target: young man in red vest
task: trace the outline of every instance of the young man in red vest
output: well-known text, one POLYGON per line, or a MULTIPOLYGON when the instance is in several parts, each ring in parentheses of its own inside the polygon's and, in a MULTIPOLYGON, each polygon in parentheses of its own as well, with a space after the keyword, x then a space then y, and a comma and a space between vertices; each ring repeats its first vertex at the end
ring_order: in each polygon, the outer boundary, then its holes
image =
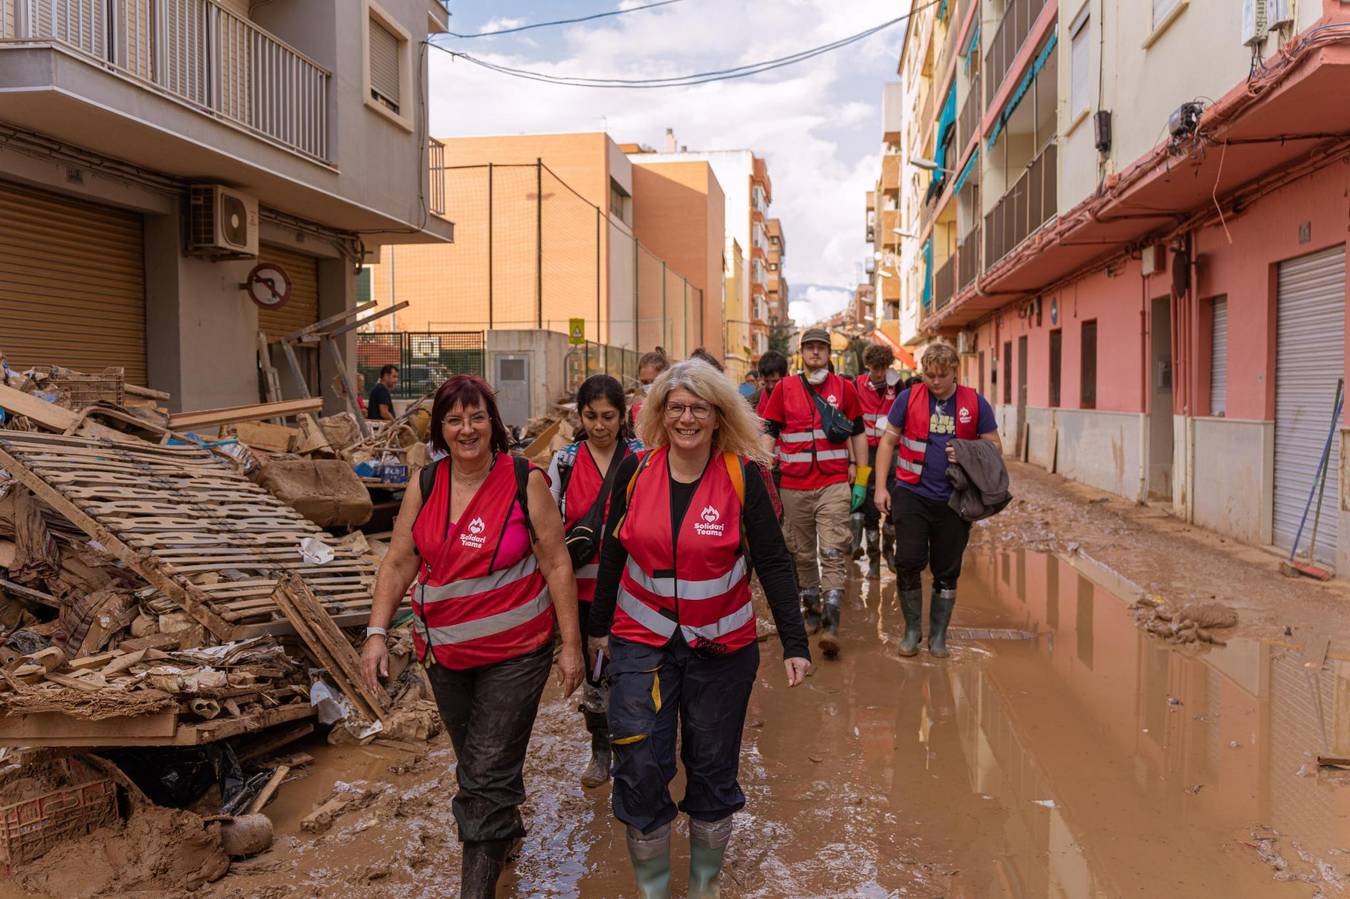
MULTIPOLYGON (((880 565, 883 554, 892 572, 896 570, 894 552, 894 532, 888 519, 885 523, 884 544, 881 532, 881 517, 874 503, 875 485, 880 469, 875 467, 876 452, 886 425, 887 417, 899 391, 899 372, 892 368, 895 356, 892 350, 883 343, 870 343, 863 352, 863 362, 868 371, 857 376, 855 383, 863 414, 872 477, 867 486, 867 494, 861 509, 852 516, 856 521, 861 513, 859 532, 865 533, 869 561, 868 578, 880 579, 880 565)), ((892 472, 887 472, 884 491, 888 491, 894 483, 892 472)), ((855 555, 859 551, 862 533, 853 535, 855 555)))
POLYGON ((783 525, 788 548, 793 554, 808 633, 823 629, 820 648, 827 657, 838 655, 838 631, 851 542, 848 517, 862 505, 870 468, 858 461, 868 458, 861 407, 853 383, 829 371, 830 334, 822 328, 805 330, 800 344, 804 370, 798 377, 784 378, 772 393, 761 414, 766 424, 765 447, 775 454, 781 477, 780 491, 784 510, 783 525))
POLYGON ((921 573, 931 560, 933 578, 928 649, 935 658, 948 657, 945 638, 956 599, 956 588, 970 527, 947 503, 953 489, 946 475, 947 465, 956 459, 952 439, 983 439, 1002 447, 994 414, 987 400, 972 388, 956 384, 960 358, 949 344, 931 344, 921 358, 923 382, 901 392, 893 405, 875 459, 879 470, 888 470, 898 445, 895 488, 892 492, 878 491, 874 500, 879 513, 892 516, 897 536, 896 554, 900 600, 906 627, 898 652, 905 657, 916 655, 921 641, 922 603, 921 573))

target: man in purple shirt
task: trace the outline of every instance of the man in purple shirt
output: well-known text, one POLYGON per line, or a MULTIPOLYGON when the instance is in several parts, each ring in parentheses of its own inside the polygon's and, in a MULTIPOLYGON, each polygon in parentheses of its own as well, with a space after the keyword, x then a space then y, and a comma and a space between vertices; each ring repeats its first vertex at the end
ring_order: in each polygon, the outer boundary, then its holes
POLYGON ((956 598, 956 586, 971 526, 947 504, 953 489, 946 475, 948 464, 955 461, 954 439, 984 439, 1001 447, 996 420, 989 402, 972 388, 956 384, 960 358, 949 344, 931 344, 920 359, 924 381, 901 392, 891 409, 876 455, 876 472, 888 471, 898 446, 895 489, 876 491, 875 502, 881 515, 892 514, 897 541, 896 554, 900 600, 906 627, 898 652, 905 657, 916 655, 922 638, 922 570, 931 563, 933 578, 928 649, 935 658, 948 657, 945 638, 956 598))

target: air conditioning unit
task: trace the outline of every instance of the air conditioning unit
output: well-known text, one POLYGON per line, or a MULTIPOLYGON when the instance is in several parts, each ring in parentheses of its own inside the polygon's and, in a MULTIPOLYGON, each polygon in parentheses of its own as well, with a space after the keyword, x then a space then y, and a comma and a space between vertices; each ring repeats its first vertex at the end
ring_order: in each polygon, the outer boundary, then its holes
POLYGON ((1272 29, 1293 25, 1294 21, 1293 6, 1292 0, 1267 0, 1267 28, 1272 29))
POLYGON ((964 355, 976 353, 976 336, 974 332, 968 330, 964 330, 957 333, 957 352, 964 355))
POLYGON ((1141 264, 1142 274, 1146 276, 1166 271, 1166 262, 1167 254, 1165 244, 1156 244, 1143 248, 1141 264))
POLYGON ((189 191, 189 219, 188 254, 221 258, 237 258, 256 257, 258 252, 258 206, 256 198, 222 185, 192 185, 189 191))
POLYGON ((1268 32, 1267 0, 1243 0, 1241 38, 1242 44, 1246 46, 1253 46, 1264 42, 1268 32))

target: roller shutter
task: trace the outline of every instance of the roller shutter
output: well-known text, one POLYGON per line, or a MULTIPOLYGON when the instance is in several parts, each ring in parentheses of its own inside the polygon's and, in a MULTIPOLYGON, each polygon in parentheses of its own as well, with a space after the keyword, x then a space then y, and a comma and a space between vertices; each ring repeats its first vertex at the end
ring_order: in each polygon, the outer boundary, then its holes
MULTIPOLYGON (((1279 264, 1278 280, 1275 434, 1274 439, 1274 544, 1286 550, 1292 547, 1311 492, 1332 421, 1332 409, 1337 381, 1344 373, 1344 340, 1346 275, 1345 246, 1340 246, 1279 264)), ((1333 439, 1317 534, 1316 561, 1334 566, 1338 534, 1340 453, 1339 440, 1333 439)), ((1313 514, 1310 510, 1299 549, 1300 556, 1310 540, 1313 514)))
POLYGON ((1210 416, 1226 416, 1228 360, 1228 319, 1226 298, 1218 298, 1212 304, 1210 416))
MULTIPOLYGON (((277 310, 259 309, 259 329, 270 338, 280 337, 312 324, 318 320, 318 261, 316 257, 308 256, 280 246, 262 244, 259 253, 259 262, 280 265, 291 280, 291 293, 288 302, 277 310)), ((296 347, 297 359, 305 370, 307 386, 313 395, 319 395, 318 352, 314 348, 296 347)), ((273 363, 284 368, 286 364, 278 354, 273 363)))
POLYGON ((146 385, 146 323, 142 219, 139 215, 0 181, 0 320, 0 347, 12 367, 21 369, 38 364, 58 364, 86 372, 114 366, 123 368, 128 382, 146 385))

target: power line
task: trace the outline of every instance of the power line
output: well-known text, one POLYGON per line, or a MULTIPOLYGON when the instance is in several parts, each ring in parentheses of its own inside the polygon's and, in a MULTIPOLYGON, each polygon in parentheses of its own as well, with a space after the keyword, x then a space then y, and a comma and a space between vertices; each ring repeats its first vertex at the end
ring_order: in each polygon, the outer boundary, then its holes
POLYGON ((574 18, 537 23, 489 32, 482 32, 471 34, 463 34, 452 32, 445 32, 454 38, 469 39, 487 37, 495 37, 517 33, 540 28, 581 23, 656 8, 682 2, 684 0, 660 0, 655 2, 641 6, 616 10, 574 18))
POLYGON ((685 87, 747 77, 802 62, 861 41, 906 20, 919 10, 937 5, 944 0, 930 0, 905 14, 843 38, 782 57, 730 68, 679 76, 639 79, 600 78, 588 76, 556 75, 501 65, 435 44, 436 48, 477 66, 512 77, 565 86, 617 89, 651 89, 671 87, 685 87))

